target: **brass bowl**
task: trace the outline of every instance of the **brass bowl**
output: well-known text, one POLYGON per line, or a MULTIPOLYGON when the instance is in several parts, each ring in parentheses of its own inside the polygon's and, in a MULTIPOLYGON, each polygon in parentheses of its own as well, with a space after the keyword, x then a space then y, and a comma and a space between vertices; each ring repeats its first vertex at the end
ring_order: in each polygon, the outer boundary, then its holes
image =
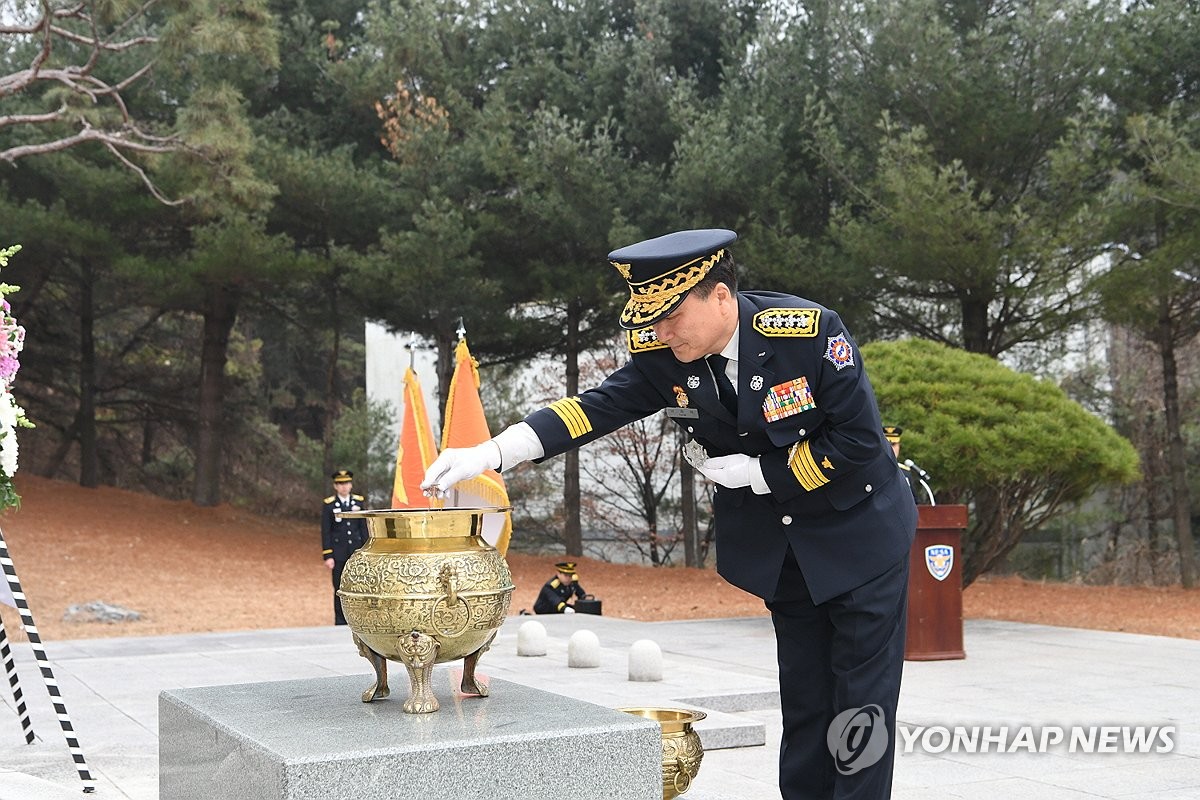
POLYGON ((669 800, 687 792, 700 767, 703 751, 699 736, 692 728, 693 723, 703 720, 707 716, 704 712, 682 709, 649 707, 645 708, 621 708, 617 710, 656 721, 660 725, 662 742, 663 800, 669 800))

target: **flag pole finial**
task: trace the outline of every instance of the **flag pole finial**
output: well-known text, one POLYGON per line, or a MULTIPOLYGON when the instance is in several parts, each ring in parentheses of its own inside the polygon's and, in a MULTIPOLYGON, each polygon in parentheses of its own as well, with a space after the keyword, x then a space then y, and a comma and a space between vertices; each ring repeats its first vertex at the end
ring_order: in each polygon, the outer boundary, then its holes
POLYGON ((415 363, 415 354, 417 347, 417 336, 416 332, 411 332, 409 340, 405 345, 405 348, 409 351, 410 357, 409 367, 414 369, 415 363))
POLYGON ((456 331, 459 341, 462 341, 465 337, 466 330, 463 317, 460 317, 458 321, 458 326, 456 331))

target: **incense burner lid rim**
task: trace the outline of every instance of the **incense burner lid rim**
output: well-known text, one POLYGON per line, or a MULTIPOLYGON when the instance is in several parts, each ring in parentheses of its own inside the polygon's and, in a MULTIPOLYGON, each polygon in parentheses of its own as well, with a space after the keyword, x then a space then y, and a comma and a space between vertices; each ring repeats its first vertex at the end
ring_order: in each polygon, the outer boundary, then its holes
POLYGON ((341 517, 360 517, 418 515, 471 512, 486 513, 503 513, 511 510, 511 506, 475 506, 471 507, 452 507, 417 509, 369 509, 357 511, 346 511, 338 512, 341 517))

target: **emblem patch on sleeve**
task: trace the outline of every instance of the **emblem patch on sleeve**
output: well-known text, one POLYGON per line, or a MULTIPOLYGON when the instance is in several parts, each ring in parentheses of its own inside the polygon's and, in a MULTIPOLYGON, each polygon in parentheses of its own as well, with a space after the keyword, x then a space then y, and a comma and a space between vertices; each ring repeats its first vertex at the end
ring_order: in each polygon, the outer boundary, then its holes
POLYGON ((772 308, 754 314, 752 324, 754 329, 765 336, 772 337, 806 337, 811 338, 817 336, 820 308, 772 308))
POLYGON ((764 399, 762 406, 764 418, 769 422, 775 422, 784 418, 816 407, 806 376, 802 376, 794 380, 776 385, 771 388, 764 399))
POLYGON ((827 348, 824 354, 824 358, 834 365, 839 372, 846 367, 855 365, 853 349, 844 332, 827 339, 827 348))

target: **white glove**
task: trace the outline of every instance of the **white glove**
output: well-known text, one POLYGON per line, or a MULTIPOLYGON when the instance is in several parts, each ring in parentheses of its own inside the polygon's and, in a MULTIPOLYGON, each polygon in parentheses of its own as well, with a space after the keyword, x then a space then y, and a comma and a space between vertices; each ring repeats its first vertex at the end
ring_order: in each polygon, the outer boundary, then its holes
POLYGON ((755 494, 768 494, 769 490, 762 472, 759 458, 741 454, 732 454, 726 456, 710 457, 696 469, 708 479, 727 488, 739 488, 750 486, 755 494))
POLYGON ((569 605, 565 605, 563 611, 564 614, 572 614, 576 613, 575 609, 569 605))
POLYGON ((443 451, 427 470, 421 485, 424 495, 432 497, 442 497, 457 483, 477 476, 489 469, 495 469, 500 466, 501 454, 499 447, 491 439, 478 445, 468 448, 451 448, 443 451))
POLYGON ((507 428, 491 439, 499 449, 501 454, 501 464, 496 469, 506 471, 523 462, 544 456, 544 449, 537 435, 531 426, 522 421, 507 428))

